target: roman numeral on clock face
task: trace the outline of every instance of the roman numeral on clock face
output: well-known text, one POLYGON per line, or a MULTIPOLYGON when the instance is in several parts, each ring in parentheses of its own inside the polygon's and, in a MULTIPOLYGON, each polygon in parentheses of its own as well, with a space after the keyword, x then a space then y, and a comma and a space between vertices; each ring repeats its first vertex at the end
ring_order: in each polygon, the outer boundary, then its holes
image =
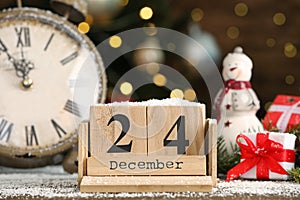
POLYGON ((79 54, 78 52, 75 52, 71 54, 66 57, 59 62, 63 65, 65 65, 75 59, 79 54))
POLYGON ((79 117, 81 117, 80 108, 79 110, 79 105, 76 103, 70 100, 68 100, 65 105, 64 108, 64 110, 75 115, 79 117))
POLYGON ((50 36, 50 37, 47 42, 44 48, 44 51, 48 51, 47 50, 54 36, 54 34, 53 32, 50 36))
POLYGON ((26 126, 25 128, 26 138, 26 142, 27 146, 39 145, 36 133, 35 127, 32 125, 30 126, 26 126))
POLYGON ((62 138, 62 136, 68 134, 66 132, 55 120, 51 119, 51 122, 55 130, 59 137, 60 138, 62 138))
POLYGON ((16 33, 18 38, 16 47, 29 47, 31 46, 30 37, 30 29, 27 27, 23 27, 17 28, 16 26, 15 31, 16 33))
POLYGON ((3 119, 2 119, 0 123, 0 141, 4 140, 4 141, 8 142, 13 129, 14 124, 13 123, 9 123, 7 120, 3 119))
POLYGON ((3 52, 7 51, 7 47, 5 45, 0 38, 0 51, 4 51, 3 52))

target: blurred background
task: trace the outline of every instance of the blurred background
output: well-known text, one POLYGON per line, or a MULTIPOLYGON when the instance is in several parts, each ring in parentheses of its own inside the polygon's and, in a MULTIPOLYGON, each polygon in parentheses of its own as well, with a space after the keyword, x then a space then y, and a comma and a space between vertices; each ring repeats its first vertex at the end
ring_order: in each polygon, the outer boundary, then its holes
MULTIPOLYGON (((260 119, 264 117, 266 111, 277 94, 300 95, 300 52, 300 0, 253 0, 249 1, 223 0, 160 0, 88 0, 88 14, 85 22, 75 23, 79 31, 88 36, 96 45, 109 38, 112 46, 118 47, 122 41, 117 37, 111 37, 122 31, 139 27, 162 27, 172 29, 183 33, 193 38, 203 46, 214 60, 219 69, 222 70, 222 60, 227 53, 232 51, 235 46, 239 45, 243 47, 245 53, 252 58, 254 65, 252 79, 252 85, 261 102, 261 108, 257 114, 260 119)), ((181 97, 191 101, 197 100, 207 104, 208 117, 211 109, 210 100, 207 88, 202 78, 188 62, 176 55, 166 51, 150 49, 132 51, 115 60, 107 70, 108 84, 107 102, 110 102, 112 90, 122 75, 134 67, 145 63, 149 63, 146 69, 149 76, 153 78, 153 84, 146 85, 133 91, 130 81, 123 82, 118 90, 118 99, 125 99, 129 96, 132 101, 153 98, 166 98, 172 96, 181 97), (190 82, 191 88, 179 88, 171 91, 164 87, 168 79, 166 74, 160 73, 159 66, 155 63, 162 63, 175 69, 183 75, 190 82)), ((29 6, 51 10, 49 0, 23 0, 23 6, 29 6)), ((8 8, 16 6, 15 0, 0 0, 0 8, 8 8)), ((159 43, 154 40, 144 41, 159 47, 159 43)), ((193 53, 193 49, 186 46, 186 51, 193 53)), ((193 55, 202 60, 201 55, 193 55)))

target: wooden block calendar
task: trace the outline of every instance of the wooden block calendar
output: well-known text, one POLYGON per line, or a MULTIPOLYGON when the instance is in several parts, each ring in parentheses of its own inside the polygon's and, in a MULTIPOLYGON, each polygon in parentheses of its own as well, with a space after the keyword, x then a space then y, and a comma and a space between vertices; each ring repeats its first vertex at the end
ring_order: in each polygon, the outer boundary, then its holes
POLYGON ((114 104, 97 105, 91 107, 90 116, 90 121, 81 123, 79 130, 78 181, 80 185, 80 191, 85 192, 173 192, 196 191, 211 191, 216 182, 216 139, 217 137, 215 120, 205 120, 205 108, 203 104, 194 103, 190 105, 166 105, 162 106, 156 105, 132 104, 128 105, 114 104))

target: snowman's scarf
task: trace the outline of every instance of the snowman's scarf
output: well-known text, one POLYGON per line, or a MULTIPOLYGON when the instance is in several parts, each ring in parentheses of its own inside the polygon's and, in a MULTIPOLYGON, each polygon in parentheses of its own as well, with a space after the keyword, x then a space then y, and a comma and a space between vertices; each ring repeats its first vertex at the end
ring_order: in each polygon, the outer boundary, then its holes
POLYGON ((241 81, 229 80, 225 82, 225 89, 220 93, 219 97, 217 97, 216 107, 217 109, 217 120, 219 121, 221 117, 221 104, 223 100, 225 95, 230 89, 239 90, 248 89, 253 87, 249 81, 241 81))
POLYGON ((227 92, 231 89, 240 90, 245 89, 252 88, 251 83, 248 81, 241 81, 229 80, 225 82, 225 93, 229 93, 227 92))

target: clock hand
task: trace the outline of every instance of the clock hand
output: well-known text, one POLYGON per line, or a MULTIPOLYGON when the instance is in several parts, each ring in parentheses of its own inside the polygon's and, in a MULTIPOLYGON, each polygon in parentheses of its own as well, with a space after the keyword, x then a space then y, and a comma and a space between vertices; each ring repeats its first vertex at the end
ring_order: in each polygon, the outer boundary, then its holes
POLYGON ((25 59, 24 56, 23 48, 21 46, 21 54, 22 58, 21 60, 22 66, 24 70, 23 79, 26 78, 31 70, 34 69, 34 64, 30 61, 25 59))
POLYGON ((21 67, 19 67, 18 61, 8 52, 7 48, 3 48, 5 49, 0 49, 2 51, 7 55, 8 59, 13 65, 16 71, 16 75, 19 77, 22 77, 23 75, 21 67))
POLYGON ((25 59, 24 56, 24 54, 22 46, 21 47, 21 59, 16 61, 15 63, 14 61, 14 64, 16 71, 21 71, 21 76, 19 77, 22 77, 24 79, 28 78, 28 75, 30 71, 34 68, 34 64, 30 61, 25 59))
POLYGON ((8 59, 13 65, 16 72, 17 77, 19 77, 23 79, 21 82, 21 87, 22 85, 23 89, 28 89, 32 86, 33 82, 28 76, 29 72, 34 68, 34 63, 33 63, 30 61, 25 59, 24 56, 23 50, 21 47, 21 51, 22 59, 17 60, 8 52, 7 48, 0 49, 0 50, 7 54, 8 59))
POLYGON ((14 64, 16 71, 17 76, 22 78, 21 85, 23 89, 29 89, 33 84, 32 78, 31 80, 29 77, 29 73, 33 68, 34 70, 34 64, 30 61, 27 60, 23 58, 21 60, 17 60, 14 64))

